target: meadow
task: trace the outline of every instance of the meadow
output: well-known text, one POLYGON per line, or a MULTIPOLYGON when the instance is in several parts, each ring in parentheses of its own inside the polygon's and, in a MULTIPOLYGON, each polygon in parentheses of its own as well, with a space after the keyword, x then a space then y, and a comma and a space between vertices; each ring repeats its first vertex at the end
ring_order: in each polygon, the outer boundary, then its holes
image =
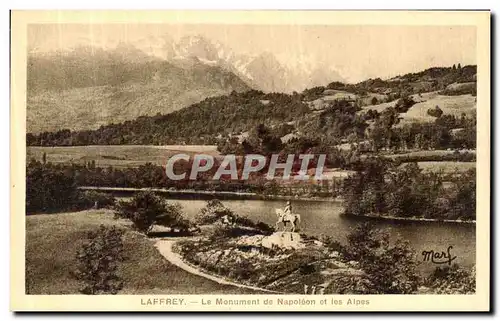
POLYGON ((424 162, 417 162, 418 166, 424 170, 422 171, 435 172, 442 172, 446 174, 450 173, 459 172, 464 172, 470 169, 476 169, 476 162, 465 162, 443 161, 426 161, 424 162))
POLYGON ((449 96, 441 95, 434 93, 429 93, 427 94, 422 94, 427 96, 420 102, 418 102, 409 109, 408 112, 401 114, 402 120, 400 124, 411 122, 431 122, 435 120, 435 117, 428 115, 427 111, 436 107, 438 105, 445 115, 453 115, 460 118, 463 112, 468 116, 474 115, 476 112, 476 97, 469 95, 449 96))
MULTIPOLYGON (((393 154, 387 155, 387 157, 390 157, 395 159, 405 157, 428 157, 437 156, 435 157, 451 155, 455 153, 455 151, 453 150, 415 150, 417 151, 403 152, 405 153, 393 154)), ((469 153, 474 154, 477 152, 474 150, 460 150, 460 153, 469 153)))
POLYGON ((205 293, 216 294, 243 294, 254 293, 252 291, 219 284, 199 276, 191 274, 169 263, 157 250, 154 246, 154 241, 130 228, 130 223, 124 220, 114 220, 112 210, 88 210, 79 212, 68 213, 31 215, 26 217, 26 289, 28 294, 79 294, 79 284, 73 276, 73 271, 77 264, 76 255, 78 249, 85 241, 87 233, 98 228, 100 224, 108 226, 116 225, 126 231, 123 237, 125 260, 119 268, 119 274, 124 283, 124 287, 118 294, 201 294, 205 293))
POLYGON ((47 162, 58 163, 65 163, 84 164, 94 161, 97 167, 106 167, 111 166, 120 168, 129 167, 136 167, 148 163, 152 163, 156 165, 164 165, 169 157, 175 154, 184 153, 190 155, 203 153, 214 156, 219 155, 216 146, 208 145, 170 145, 166 146, 144 145, 103 145, 95 146, 93 145, 89 146, 40 147, 27 146, 27 162, 32 158, 41 161, 45 152, 47 162))
MULTIPOLYGON (((429 122, 433 122, 436 118, 427 114, 427 110, 439 106, 444 114, 450 114, 459 117, 464 113, 468 116, 472 115, 476 113, 476 97, 470 95, 463 95, 451 96, 441 95, 436 92, 427 92, 429 93, 416 94, 411 96, 416 103, 405 113, 400 113, 401 121, 397 126, 401 126, 406 123, 419 122, 417 123, 429 122)), ((397 100, 393 101, 374 105, 365 105, 359 113, 364 113, 371 109, 380 113, 390 107, 395 107, 397 100)))

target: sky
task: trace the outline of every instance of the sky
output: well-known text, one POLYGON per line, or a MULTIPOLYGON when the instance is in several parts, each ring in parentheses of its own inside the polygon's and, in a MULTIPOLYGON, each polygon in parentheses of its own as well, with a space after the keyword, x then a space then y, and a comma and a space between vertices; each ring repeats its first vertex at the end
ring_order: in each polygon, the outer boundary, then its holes
POLYGON ((281 61, 286 64, 293 64, 299 61, 308 61, 320 66, 334 67, 348 82, 356 82, 371 78, 388 78, 402 74, 419 71, 435 66, 451 66, 459 63, 463 65, 476 64, 476 28, 471 26, 375 26, 295 25, 232 25, 202 24, 46 24, 42 25, 31 25, 28 29, 28 47, 40 51, 47 51, 67 48, 79 45, 113 46, 120 42, 133 42, 146 39, 154 43, 160 37, 167 35, 175 40, 188 35, 200 35, 220 42, 237 53, 257 55, 265 51, 271 52, 281 61))

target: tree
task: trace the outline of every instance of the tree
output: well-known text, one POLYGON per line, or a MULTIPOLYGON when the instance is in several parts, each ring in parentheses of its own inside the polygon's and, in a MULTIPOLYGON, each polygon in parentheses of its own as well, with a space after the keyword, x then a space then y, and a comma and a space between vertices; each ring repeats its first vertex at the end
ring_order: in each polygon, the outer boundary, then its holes
POLYGON ((450 188, 451 192, 450 201, 451 204, 450 219, 455 219, 472 220, 476 218, 476 173, 475 169, 471 169, 454 178, 453 178, 451 187, 450 188))
POLYGON ((351 215, 357 215, 378 214, 384 212, 385 208, 384 194, 386 194, 384 176, 389 166, 386 160, 379 158, 368 158, 356 168, 357 173, 344 180, 342 194, 344 195, 345 203, 344 214, 351 215))
POLYGON ((374 105, 378 104, 378 99, 374 96, 371 100, 371 104, 374 105))
POLYGON ((409 246, 408 242, 397 240, 393 245, 389 241, 389 235, 387 231, 375 229, 371 224, 362 224, 356 228, 353 232, 348 235, 348 244, 344 250, 343 254, 347 260, 359 261, 361 269, 365 272, 369 282, 370 293, 375 294, 409 294, 414 293, 417 289, 420 279, 416 270, 415 251, 409 246))
POLYGON ((80 281, 81 285, 80 292, 84 294, 116 294, 123 287, 123 283, 118 275, 118 265, 124 259, 123 252, 123 244, 122 239, 123 231, 118 229, 114 226, 109 228, 101 225, 97 231, 92 231, 88 233, 88 240, 77 252, 77 258, 78 264, 75 273, 75 277, 80 281))
POLYGON ((141 192, 136 194, 130 202, 122 201, 118 203, 117 210, 117 217, 126 218, 131 220, 137 230, 144 233, 148 234, 154 225, 159 225, 169 227, 173 227, 179 225, 185 225, 185 220, 182 215, 180 205, 178 204, 172 204, 167 202, 153 193, 148 191, 149 192, 141 192))
POLYGON ((75 182, 72 173, 54 167, 50 164, 43 164, 38 161, 32 160, 26 167, 26 209, 27 213, 35 212, 37 211, 42 212, 58 210, 70 207, 77 196, 77 192, 75 182))

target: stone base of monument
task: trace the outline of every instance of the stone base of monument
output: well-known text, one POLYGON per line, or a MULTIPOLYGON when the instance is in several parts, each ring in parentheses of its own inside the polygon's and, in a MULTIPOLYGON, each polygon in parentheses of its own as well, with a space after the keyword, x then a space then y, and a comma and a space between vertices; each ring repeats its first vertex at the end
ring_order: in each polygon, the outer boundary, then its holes
POLYGON ((276 232, 271 235, 262 238, 261 242, 261 246, 272 249, 276 248, 287 249, 301 249, 306 247, 306 245, 299 234, 294 232, 276 232))

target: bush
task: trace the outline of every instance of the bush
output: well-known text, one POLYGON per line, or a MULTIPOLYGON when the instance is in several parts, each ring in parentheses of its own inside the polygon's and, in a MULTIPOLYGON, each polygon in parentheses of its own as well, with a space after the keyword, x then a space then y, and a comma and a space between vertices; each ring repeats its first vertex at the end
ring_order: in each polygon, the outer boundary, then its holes
POLYGON ((475 267, 473 267, 470 271, 459 267, 456 263, 451 266, 437 267, 425 283, 434 293, 439 294, 475 294, 476 285, 475 278, 476 278, 475 267))
POLYGON ((206 206, 201 209, 200 213, 196 215, 195 220, 194 218, 196 224, 203 225, 213 224, 221 220, 224 216, 228 216, 230 219, 234 219, 236 215, 229 209, 224 206, 220 200, 214 199, 208 201, 206 206))
POLYGON ((435 106, 435 108, 433 109, 429 109, 427 110, 427 114, 433 117, 439 118, 440 117, 443 115, 443 112, 441 108, 438 107, 440 106, 435 106))
POLYGON ((338 241, 334 239, 330 236, 323 236, 320 241, 324 244, 324 246, 330 250, 331 251, 336 251, 340 254, 346 255, 346 250, 344 245, 343 245, 338 241))
POLYGON ((416 269, 415 252, 409 247, 408 243, 398 240, 392 246, 389 242, 389 235, 387 232, 375 229, 369 224, 362 224, 356 228, 353 232, 348 235, 348 243, 344 255, 347 260, 354 260, 360 262, 360 267, 366 274, 367 278, 371 285, 370 293, 375 294, 407 294, 414 293, 417 289, 420 279, 416 269))
POLYGON ((131 201, 122 201, 118 203, 117 208, 116 217, 125 218, 131 220, 137 230, 144 233, 148 233, 155 224, 168 227, 171 227, 179 225, 184 226, 187 220, 183 218, 180 205, 168 203, 163 199, 151 192, 140 192, 135 195, 131 201))
POLYGON ((213 241, 231 238, 234 238, 246 235, 253 235, 260 234, 259 231, 242 227, 234 226, 221 225, 217 225, 211 232, 208 236, 209 240, 213 241))
POLYGON ((397 102, 394 108, 399 113, 405 113, 416 103, 412 98, 412 97, 405 96, 405 97, 400 98, 397 102))
POLYGON ((349 275, 345 276, 336 278, 334 282, 327 288, 325 294, 373 294, 372 290, 373 286, 371 282, 364 276, 350 276, 349 275))
POLYGON ((78 266, 75 272, 75 277, 80 281, 81 285, 80 292, 84 294, 115 294, 123 287, 123 283, 117 274, 118 264, 124 259, 123 254, 123 244, 122 239, 123 231, 114 227, 106 227, 102 224, 97 231, 93 231, 88 234, 88 241, 78 250, 77 255, 78 266))
MULTIPOLYGON (((270 234, 274 232, 274 228, 263 222, 258 222, 256 223, 250 219, 246 217, 237 215, 232 211, 223 205, 221 201, 216 199, 208 201, 206 206, 202 208, 199 214, 195 218, 195 223, 200 225, 204 225, 213 224, 218 222, 222 222, 223 218, 227 217, 229 221, 235 225, 252 228, 257 230, 261 233, 266 234, 270 234)), ((250 233, 248 230, 241 235, 250 233)))

